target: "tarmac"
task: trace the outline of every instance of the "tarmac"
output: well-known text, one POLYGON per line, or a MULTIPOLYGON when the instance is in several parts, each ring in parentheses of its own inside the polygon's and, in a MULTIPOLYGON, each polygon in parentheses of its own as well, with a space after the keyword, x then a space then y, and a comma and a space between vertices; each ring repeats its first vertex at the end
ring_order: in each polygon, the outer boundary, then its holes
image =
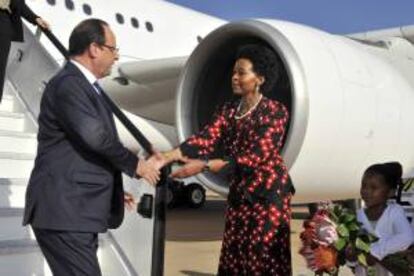
MULTIPOLYGON (((216 275, 220 252, 222 235, 224 227, 224 221, 225 199, 218 195, 208 191, 205 205, 199 209, 191 209, 187 207, 178 207, 167 211, 167 228, 164 271, 164 275, 169 276, 185 275, 192 276, 211 276, 216 275)), ((311 276, 315 274, 307 268, 304 259, 298 253, 300 246, 299 234, 302 230, 303 219, 307 214, 307 209, 302 207, 293 207, 293 219, 291 225, 291 236, 293 276, 311 276)), ((339 275, 344 276, 353 275, 348 268, 341 268, 339 275)))

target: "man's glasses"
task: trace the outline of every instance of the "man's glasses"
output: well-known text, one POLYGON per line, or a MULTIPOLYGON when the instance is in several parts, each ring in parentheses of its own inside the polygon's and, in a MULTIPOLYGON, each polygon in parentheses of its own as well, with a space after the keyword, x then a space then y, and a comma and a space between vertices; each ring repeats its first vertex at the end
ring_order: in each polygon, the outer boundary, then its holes
POLYGON ((108 49, 113 53, 118 53, 120 49, 116 47, 104 44, 99 45, 102 46, 108 49))

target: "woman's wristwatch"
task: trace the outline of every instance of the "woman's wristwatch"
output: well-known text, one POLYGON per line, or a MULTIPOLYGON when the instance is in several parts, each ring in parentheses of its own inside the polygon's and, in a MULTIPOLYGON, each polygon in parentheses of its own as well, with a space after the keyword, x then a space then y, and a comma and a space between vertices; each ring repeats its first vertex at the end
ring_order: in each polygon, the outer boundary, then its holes
POLYGON ((204 166, 202 172, 205 172, 210 171, 209 161, 208 157, 206 157, 202 159, 204 162, 204 166))

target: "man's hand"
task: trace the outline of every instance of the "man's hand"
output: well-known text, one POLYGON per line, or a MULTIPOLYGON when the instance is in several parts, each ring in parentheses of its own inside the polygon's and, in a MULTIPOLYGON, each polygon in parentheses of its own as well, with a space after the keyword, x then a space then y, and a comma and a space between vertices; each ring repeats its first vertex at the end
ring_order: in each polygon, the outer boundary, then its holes
POLYGON ((124 192, 124 204, 126 208, 128 211, 132 211, 132 210, 136 209, 136 203, 134 198, 132 194, 128 192, 124 192))
POLYGON ((36 18, 36 21, 37 25, 38 25, 43 28, 46 29, 50 29, 50 24, 42 18, 41 17, 37 17, 39 18, 36 18))
POLYGON ((148 181, 151 185, 155 186, 158 181, 159 181, 160 177, 160 172, 158 168, 159 164, 157 166, 154 160, 150 158, 150 159, 146 160, 142 159, 139 160, 137 165, 136 174, 141 177, 148 181))
POLYGON ((196 159, 187 159, 185 165, 180 168, 172 173, 170 177, 177 178, 184 178, 195 175, 203 171, 203 170, 206 166, 206 162, 202 160, 196 159))
POLYGON ((167 161, 165 157, 160 153, 156 151, 155 150, 154 154, 149 157, 147 161, 152 165, 158 170, 159 170, 167 164, 167 161))

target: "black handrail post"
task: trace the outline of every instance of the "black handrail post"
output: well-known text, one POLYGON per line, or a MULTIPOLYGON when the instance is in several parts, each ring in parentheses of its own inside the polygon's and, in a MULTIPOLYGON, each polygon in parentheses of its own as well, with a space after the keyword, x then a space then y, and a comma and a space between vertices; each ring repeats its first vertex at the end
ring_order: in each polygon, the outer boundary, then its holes
POLYGON ((167 188, 171 180, 168 176, 171 171, 171 165, 162 169, 161 174, 161 179, 156 187, 155 200, 154 207, 155 205, 154 214, 153 243, 152 258, 151 276, 162 276, 164 271, 165 240, 166 226, 166 206, 167 188))
MULTIPOLYGON (((171 166, 166 166, 161 171, 161 179, 157 184, 155 189, 154 212, 153 246, 152 255, 151 276, 162 276, 164 269, 165 242, 166 228, 166 196, 168 184, 172 180, 168 177, 171 171, 171 166)), ((104 92, 102 95, 111 108, 115 115, 124 125, 134 137, 149 154, 154 154, 154 150, 150 142, 146 138, 132 123, 118 107, 113 102, 104 92)))
MULTIPOLYGON (((162 276, 164 269, 165 236, 166 214, 166 200, 167 188, 171 179, 168 177, 171 171, 171 166, 167 166, 161 169, 161 179, 157 184, 155 189, 154 212, 153 246, 152 255, 151 276, 162 276)), ((155 153, 151 143, 149 141, 133 124, 108 96, 104 93, 101 93, 115 115, 127 129, 147 153, 151 154, 151 155, 155 153)), ((64 57, 67 61, 70 56, 68 51, 54 34, 49 30, 38 26, 64 57)))

